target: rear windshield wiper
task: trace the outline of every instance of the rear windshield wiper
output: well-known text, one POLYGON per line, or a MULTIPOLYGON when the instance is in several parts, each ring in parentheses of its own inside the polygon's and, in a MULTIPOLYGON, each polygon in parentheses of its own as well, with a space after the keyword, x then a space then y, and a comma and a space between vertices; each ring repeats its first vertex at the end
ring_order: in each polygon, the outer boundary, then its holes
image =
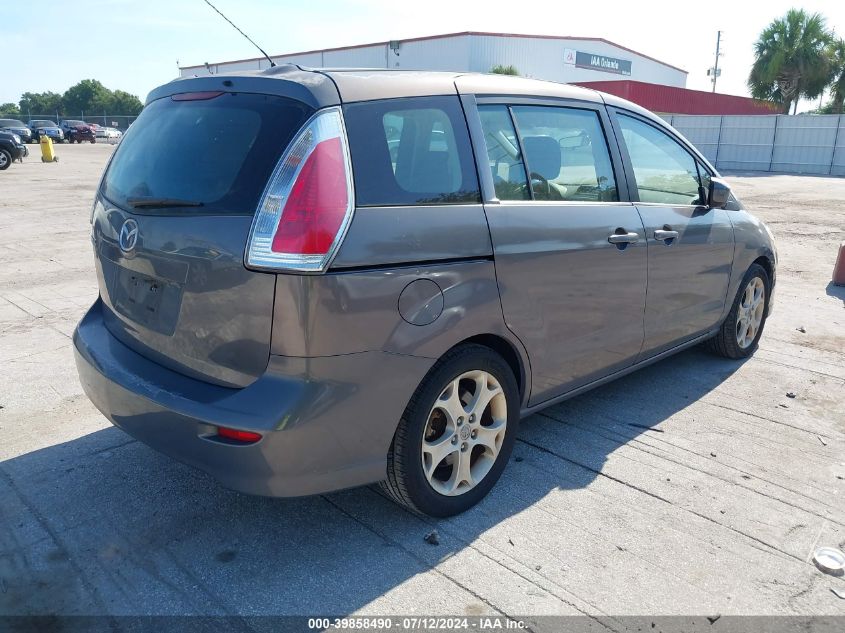
POLYGON ((176 207, 199 207, 204 206, 202 202, 170 198, 157 198, 150 197, 146 198, 131 198, 127 199, 127 203, 134 208, 153 208, 176 207))

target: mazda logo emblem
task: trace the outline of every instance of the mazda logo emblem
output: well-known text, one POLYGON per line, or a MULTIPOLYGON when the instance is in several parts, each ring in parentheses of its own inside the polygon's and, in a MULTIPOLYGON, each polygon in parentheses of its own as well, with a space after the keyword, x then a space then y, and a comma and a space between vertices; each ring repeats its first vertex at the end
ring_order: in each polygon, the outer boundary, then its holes
POLYGON ((119 245, 122 251, 129 252, 133 250, 137 243, 139 232, 139 228, 137 222, 133 219, 130 218, 125 221, 120 229, 119 240, 119 245))

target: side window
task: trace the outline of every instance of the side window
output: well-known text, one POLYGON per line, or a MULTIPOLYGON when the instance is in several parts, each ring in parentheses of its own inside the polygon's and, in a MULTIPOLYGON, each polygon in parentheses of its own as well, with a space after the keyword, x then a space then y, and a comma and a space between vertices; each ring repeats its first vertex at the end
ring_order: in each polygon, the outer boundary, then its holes
POLYGON ((610 156, 598 113, 592 110, 563 107, 541 106, 515 106, 511 108, 522 141, 534 199, 539 200, 584 201, 615 201, 619 200, 610 156))
POLYGON ((457 97, 426 97, 396 99, 355 103, 343 107, 349 143, 358 206, 375 206, 476 203, 480 201, 479 188, 464 115, 457 97))
POLYGON ((698 166, 692 155, 667 134, 653 126, 628 116, 620 115, 619 122, 635 176, 640 202, 682 205, 690 205, 699 204, 699 187, 698 166))
POLYGON ((501 200, 526 200, 532 198, 527 183, 527 175, 520 151, 519 144, 507 106, 493 105, 478 108, 487 149, 487 159, 492 175, 497 198, 501 200))

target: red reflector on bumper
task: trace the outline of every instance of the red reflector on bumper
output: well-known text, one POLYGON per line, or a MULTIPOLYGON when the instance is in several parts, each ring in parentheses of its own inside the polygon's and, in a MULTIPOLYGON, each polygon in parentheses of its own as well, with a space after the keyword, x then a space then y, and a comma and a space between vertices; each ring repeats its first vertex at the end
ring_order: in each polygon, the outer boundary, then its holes
POLYGON ((221 437, 246 443, 254 443, 259 441, 262 437, 260 434, 252 432, 233 429, 225 427, 218 427, 217 431, 217 435, 221 437))

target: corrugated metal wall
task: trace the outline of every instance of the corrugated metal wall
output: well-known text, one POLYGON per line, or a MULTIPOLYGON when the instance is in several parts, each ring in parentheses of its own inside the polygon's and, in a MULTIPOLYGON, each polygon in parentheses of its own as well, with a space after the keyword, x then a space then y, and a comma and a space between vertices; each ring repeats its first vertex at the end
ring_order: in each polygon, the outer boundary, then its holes
POLYGON ((347 67, 370 68, 385 68, 387 63, 388 51, 388 45, 376 45, 374 46, 365 46, 334 51, 326 51, 320 54, 322 57, 317 67, 347 67))
POLYGON ((665 119, 696 146, 719 170, 783 172, 845 176, 845 115, 770 115, 722 116, 666 115, 665 119))
POLYGON ((645 82, 681 87, 686 86, 686 73, 634 52, 606 42, 584 39, 557 39, 540 37, 488 35, 471 35, 471 44, 469 70, 475 72, 489 72, 494 65, 515 65, 522 76, 566 83, 577 83, 604 79, 608 81, 630 79, 635 79, 645 82), (624 59, 632 61, 631 76, 620 75, 564 64, 564 57, 567 49, 624 59))
MULTIPOLYGON (((501 34, 463 33, 400 41, 398 54, 390 50, 387 43, 382 43, 273 56, 275 63, 293 63, 311 67, 395 68, 414 70, 434 70, 488 72, 496 64, 515 65, 523 76, 569 83, 603 80, 610 81, 631 79, 671 86, 682 87, 686 86, 686 72, 609 42, 591 39, 559 38, 501 34), (566 49, 631 61, 631 76, 620 75, 564 63, 566 49)), ((212 64, 209 68, 192 66, 180 69, 180 76, 205 75, 209 73, 263 69, 269 65, 265 59, 253 59, 212 64)))

